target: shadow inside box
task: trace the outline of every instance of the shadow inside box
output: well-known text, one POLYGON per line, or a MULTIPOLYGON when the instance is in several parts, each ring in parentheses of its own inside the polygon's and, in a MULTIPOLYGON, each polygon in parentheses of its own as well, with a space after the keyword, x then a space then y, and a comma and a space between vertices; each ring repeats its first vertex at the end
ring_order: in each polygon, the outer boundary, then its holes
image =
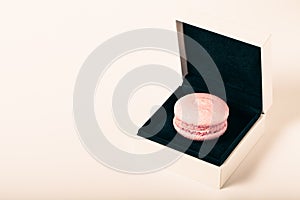
MULTIPOLYGON (((230 112, 228 119, 228 127, 225 133, 215 141, 206 141, 205 146, 203 141, 192 141, 191 143, 185 138, 176 132, 173 126, 174 110, 174 106, 178 98, 182 97, 189 93, 189 90, 184 87, 186 86, 180 86, 167 100, 162 106, 139 130, 138 135, 147 138, 152 141, 156 142, 192 156, 218 166, 222 165, 228 157, 259 117, 261 114, 250 109, 245 110, 234 104, 229 101, 227 102, 230 112), (165 123, 160 119, 161 115, 159 114, 163 108, 167 112, 167 116, 165 123), (206 154, 202 146, 213 147, 207 155, 206 154), (199 158, 199 155, 204 155, 204 157, 199 158), (185 144, 191 144, 188 146, 185 144)), ((195 89, 194 92, 206 92, 195 89)))
POLYGON ((254 174, 258 167, 260 162, 264 159, 283 130, 293 119, 299 119, 300 107, 297 106, 300 100, 300 89, 292 87, 290 86, 295 84, 287 85, 279 85, 274 87, 274 99, 273 104, 266 117, 265 132, 263 136, 249 153, 241 164, 225 184, 224 187, 232 186, 248 179, 254 174))

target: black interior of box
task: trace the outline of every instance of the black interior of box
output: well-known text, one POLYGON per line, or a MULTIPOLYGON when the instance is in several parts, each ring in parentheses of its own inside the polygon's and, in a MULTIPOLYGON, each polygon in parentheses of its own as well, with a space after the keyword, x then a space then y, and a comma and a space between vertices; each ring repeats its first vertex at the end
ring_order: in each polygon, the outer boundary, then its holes
MULTIPOLYGON (((246 134, 262 113, 262 85, 261 62, 261 48, 256 46, 224 36, 207 30, 183 23, 183 33, 197 42, 204 48, 214 61, 220 73, 224 83, 226 93, 227 103, 229 107, 228 127, 225 133, 219 138, 211 151, 204 158, 199 158, 210 163, 218 166, 222 165, 227 158, 246 134)), ((178 134, 174 128, 172 121, 174 117, 174 105, 179 98, 191 92, 188 88, 190 84, 195 92, 204 92, 209 93, 208 89, 201 75, 201 64, 201 59, 194 63, 198 66, 193 66, 191 63, 187 63, 188 74, 184 77, 183 84, 179 87, 176 90, 139 130, 138 135, 163 145, 167 145, 172 148, 197 158, 201 152, 199 152, 203 142, 199 141, 193 141, 188 149, 181 147, 187 139, 178 134), (168 115, 166 121, 161 125, 160 112, 164 109, 168 115), (157 126, 152 125, 153 122, 157 122, 157 126), (177 139, 173 140, 175 135, 177 135, 177 139), (151 123, 151 126, 147 126, 151 123)), ((196 60, 201 57, 197 51, 189 45, 189 40, 185 40, 185 48, 187 60, 196 60)), ((205 141, 208 142, 216 142, 214 141, 205 141)))

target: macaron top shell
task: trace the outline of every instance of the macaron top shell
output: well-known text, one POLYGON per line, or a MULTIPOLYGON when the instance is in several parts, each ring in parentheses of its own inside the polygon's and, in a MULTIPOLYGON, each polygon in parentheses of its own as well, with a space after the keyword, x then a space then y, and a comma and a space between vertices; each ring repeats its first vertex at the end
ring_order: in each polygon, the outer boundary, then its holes
POLYGON ((199 126, 209 126, 218 124, 224 122, 228 117, 229 113, 229 109, 225 101, 218 97, 207 93, 193 93, 185 96, 181 98, 175 103, 174 110, 175 118, 189 124, 199 126))

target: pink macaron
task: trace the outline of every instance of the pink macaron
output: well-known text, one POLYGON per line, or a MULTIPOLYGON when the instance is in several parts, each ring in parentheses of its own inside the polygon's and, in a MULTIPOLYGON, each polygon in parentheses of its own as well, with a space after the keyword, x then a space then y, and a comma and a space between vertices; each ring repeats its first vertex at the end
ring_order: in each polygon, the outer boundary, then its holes
POLYGON ((225 101, 218 97, 207 93, 193 93, 185 96, 181 98, 175 103, 174 110, 175 118, 174 116, 173 123, 174 127, 177 132, 188 139, 201 141, 215 139, 223 135, 227 128, 227 120, 229 113, 229 109, 225 101))

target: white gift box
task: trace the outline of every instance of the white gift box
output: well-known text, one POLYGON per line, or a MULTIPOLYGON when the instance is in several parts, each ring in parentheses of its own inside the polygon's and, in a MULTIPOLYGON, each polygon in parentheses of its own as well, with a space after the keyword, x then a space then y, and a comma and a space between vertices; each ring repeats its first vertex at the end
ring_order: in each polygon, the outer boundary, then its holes
MULTIPOLYGON (((185 59, 181 58, 181 64, 184 80, 182 85, 174 92, 177 98, 191 92, 185 89, 187 85, 191 85, 195 92, 210 92, 209 88, 201 73, 210 64, 203 60, 201 55, 204 52, 197 52, 197 50, 186 37, 190 38, 202 46, 211 57, 219 71, 224 83, 224 89, 226 96, 226 100, 222 95, 220 97, 227 101, 230 111, 228 122, 228 128, 224 135, 219 138, 210 152, 203 157, 199 157, 203 142, 195 141, 186 149, 181 147, 181 141, 188 140, 182 137, 178 139, 170 145, 170 142, 177 134, 172 124, 172 120, 174 116, 173 107, 176 101, 174 93, 162 106, 167 112, 168 116, 165 125, 159 133, 153 135, 147 125, 151 120, 155 121, 159 120, 157 112, 151 117, 139 131, 138 135, 149 139, 149 141, 175 149, 185 153, 182 157, 169 167, 171 170, 198 180, 207 185, 220 189, 264 133, 264 124, 267 112, 272 103, 272 89, 270 67, 270 35, 266 34, 262 34, 257 31, 238 27, 230 28, 221 25, 213 26, 209 26, 202 21, 194 17, 181 17, 176 20, 180 53, 185 59)), ((212 77, 205 77, 209 79, 212 77)))

